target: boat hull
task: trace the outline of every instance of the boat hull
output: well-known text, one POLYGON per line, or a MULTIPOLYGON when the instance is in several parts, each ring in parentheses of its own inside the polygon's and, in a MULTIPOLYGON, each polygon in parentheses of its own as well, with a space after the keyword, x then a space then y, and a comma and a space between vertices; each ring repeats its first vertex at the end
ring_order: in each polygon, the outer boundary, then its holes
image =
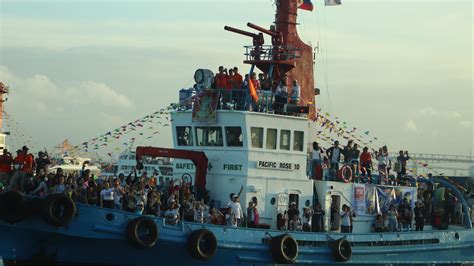
MULTIPOLYGON (((48 225, 39 217, 34 216, 14 225, 0 222, 0 255, 6 260, 24 261, 35 260, 65 262, 85 264, 144 265, 237 265, 274 264, 269 239, 285 233, 283 231, 227 227, 192 223, 182 223, 178 226, 165 225, 163 219, 148 217, 155 220, 159 230, 158 242, 151 248, 136 248, 127 241, 126 234, 128 221, 139 217, 135 214, 77 204, 78 215, 68 226, 59 228, 48 225), (186 246, 190 232, 204 228, 212 232, 217 238, 217 250, 214 256, 208 261, 195 260, 187 251, 186 246)), ((352 244, 352 255, 346 264, 375 264, 450 263, 474 263, 474 230, 460 228, 440 231, 356 234, 289 232, 298 243, 299 251, 295 264, 329 264, 338 263, 334 255, 334 251, 328 243, 341 238, 347 239, 352 244)))

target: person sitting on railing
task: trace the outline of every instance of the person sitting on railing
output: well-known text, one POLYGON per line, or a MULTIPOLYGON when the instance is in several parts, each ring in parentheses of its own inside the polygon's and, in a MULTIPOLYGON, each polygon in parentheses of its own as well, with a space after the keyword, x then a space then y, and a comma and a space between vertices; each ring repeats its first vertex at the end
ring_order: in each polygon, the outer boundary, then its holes
POLYGON ((368 152, 368 147, 364 147, 363 150, 363 151, 360 156, 360 169, 362 173, 362 178, 365 179, 365 175, 367 174, 367 178, 366 183, 370 183, 371 181, 372 157, 370 152, 368 152))
POLYGON ((292 91, 290 99, 291 99, 290 103, 293 104, 297 105, 299 104, 301 89, 299 85, 297 80, 293 80, 292 85, 292 91))

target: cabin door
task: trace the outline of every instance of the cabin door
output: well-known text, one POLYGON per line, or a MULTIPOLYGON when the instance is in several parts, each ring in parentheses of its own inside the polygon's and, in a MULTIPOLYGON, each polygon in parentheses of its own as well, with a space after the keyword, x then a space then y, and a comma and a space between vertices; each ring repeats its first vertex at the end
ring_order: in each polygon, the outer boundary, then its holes
POLYGON ((277 194, 277 213, 283 213, 288 210, 289 202, 289 195, 286 193, 281 193, 277 194))
POLYGON ((340 213, 341 205, 340 207, 341 200, 341 196, 339 195, 333 195, 332 194, 331 199, 330 218, 331 230, 335 231, 339 230, 340 226, 340 213))

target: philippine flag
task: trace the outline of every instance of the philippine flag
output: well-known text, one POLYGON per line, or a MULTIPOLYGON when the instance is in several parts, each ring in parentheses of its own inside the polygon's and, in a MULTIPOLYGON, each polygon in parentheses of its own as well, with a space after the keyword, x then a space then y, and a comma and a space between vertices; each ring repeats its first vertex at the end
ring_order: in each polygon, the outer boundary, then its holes
POLYGON ((313 5, 311 1, 312 0, 298 0, 297 5, 298 8, 310 11, 314 10, 313 9, 313 5))

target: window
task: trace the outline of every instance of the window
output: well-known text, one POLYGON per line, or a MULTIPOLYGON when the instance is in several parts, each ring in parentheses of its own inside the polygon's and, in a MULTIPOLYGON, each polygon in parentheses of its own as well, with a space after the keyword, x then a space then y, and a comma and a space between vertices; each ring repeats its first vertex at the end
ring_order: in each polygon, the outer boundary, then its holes
POLYGON ((251 146, 255 148, 263 148, 263 128, 251 127, 251 146))
POLYGON ((281 130, 280 141, 280 149, 285 150, 290 150, 290 138, 291 134, 290 130, 281 130))
POLYGON ((219 127, 196 127, 196 131, 197 143, 198 146, 223 146, 223 142, 222 129, 219 127))
POLYGON ((276 149, 277 145, 277 129, 267 129, 266 144, 266 148, 269 149, 276 149))
POLYGON ((187 126, 177 126, 176 129, 176 136, 178 136, 177 141, 178 146, 193 146, 193 142, 192 131, 191 127, 187 126))
POLYGON ((124 160, 126 160, 128 156, 125 154, 123 154, 119 156, 119 159, 124 160))
POLYGON ((135 160, 136 159, 135 155, 130 155, 129 158, 129 160, 135 160))
POLYGON ((243 145, 242 135, 242 131, 241 127, 225 127, 226 139, 226 145, 230 147, 242 147, 243 145))
POLYGON ((303 151, 304 132, 302 131, 294 131, 294 135, 293 150, 298 151, 303 151))

